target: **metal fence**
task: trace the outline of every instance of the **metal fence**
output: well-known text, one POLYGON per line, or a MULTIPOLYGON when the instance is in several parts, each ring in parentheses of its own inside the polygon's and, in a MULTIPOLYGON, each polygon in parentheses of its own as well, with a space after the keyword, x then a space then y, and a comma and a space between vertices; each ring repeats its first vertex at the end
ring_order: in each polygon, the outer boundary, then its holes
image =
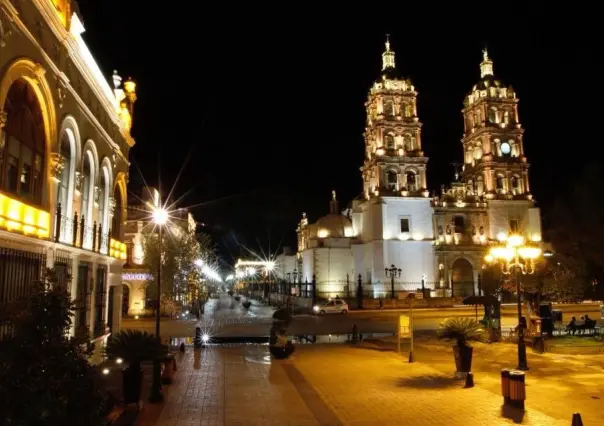
POLYGON ((410 292, 422 294, 424 298, 435 297, 465 297, 477 294, 475 283, 471 281, 455 282, 427 281, 402 281, 395 279, 394 283, 388 278, 383 281, 366 283, 361 279, 352 280, 349 276, 349 279, 337 280, 302 282, 290 281, 262 282, 250 282, 246 284, 243 292, 253 296, 268 299, 268 293, 295 297, 312 298, 314 293, 314 299, 327 299, 337 297, 352 299, 353 298, 376 299, 397 298, 410 292))
POLYGON ((7 309, 10 303, 28 296, 31 292, 33 283, 41 280, 44 268, 46 264, 46 255, 42 253, 36 253, 23 251, 7 248, 0 248, 0 338, 13 333, 13 327, 7 309))

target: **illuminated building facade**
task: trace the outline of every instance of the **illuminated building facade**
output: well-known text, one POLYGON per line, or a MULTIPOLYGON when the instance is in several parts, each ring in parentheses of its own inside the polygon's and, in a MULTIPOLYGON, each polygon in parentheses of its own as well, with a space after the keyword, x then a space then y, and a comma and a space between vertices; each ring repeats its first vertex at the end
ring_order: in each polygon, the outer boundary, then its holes
POLYGON ((463 111, 465 130, 462 142, 464 157, 463 169, 449 188, 442 187, 440 196, 431 197, 427 189, 426 171, 428 160, 422 149, 421 126, 416 105, 418 93, 410 80, 401 76, 396 68, 395 55, 387 39, 380 76, 371 87, 366 104, 365 160, 361 170, 363 181, 362 195, 351 202, 351 208, 342 213, 337 208, 311 225, 304 216, 298 227, 298 255, 301 260, 304 279, 317 275, 317 289, 318 293, 341 294, 346 290, 341 284, 347 276, 362 277, 365 287, 377 297, 387 297, 390 291, 390 280, 384 269, 393 265, 401 270, 401 276, 396 278, 396 290, 416 290, 422 282, 438 296, 467 296, 478 292, 479 275, 488 243, 512 232, 522 232, 528 240, 541 241, 540 213, 529 190, 528 164, 523 147, 523 130, 519 120, 517 93, 494 76, 493 64, 485 49, 480 67, 481 79, 465 98, 463 111))
MULTIPOLYGON (((139 197, 134 197, 138 200, 129 202, 127 218, 124 229, 124 241, 127 247, 127 262, 123 265, 122 280, 122 315, 134 316, 152 312, 152 307, 147 305, 147 288, 154 282, 154 275, 145 264, 145 236, 157 232, 157 227, 152 221, 152 211, 164 203, 160 201, 160 194, 157 189, 145 187, 139 197)), ((169 211, 169 221, 164 226, 164 236, 179 232, 184 228, 194 235, 197 228, 193 215, 186 209, 177 209, 169 211)), ((183 302, 185 304, 190 301, 192 297, 189 290, 182 292, 183 302)))
MULTIPOLYGON (((55 267, 61 282, 67 283, 70 276, 70 290, 77 307, 72 333, 79 334, 89 333, 91 339, 98 341, 119 328, 121 297, 121 269, 126 257, 126 245, 122 242, 127 199, 126 185, 129 169, 128 154, 134 142, 130 132, 137 87, 132 80, 123 83, 116 73, 113 78, 113 87, 108 84, 82 38, 84 29, 75 0, 0 0, 0 309, 15 298, 26 295, 33 281, 40 279, 45 267, 55 267)), ((10 333, 10 324, 1 324, 0 331, 10 333)))

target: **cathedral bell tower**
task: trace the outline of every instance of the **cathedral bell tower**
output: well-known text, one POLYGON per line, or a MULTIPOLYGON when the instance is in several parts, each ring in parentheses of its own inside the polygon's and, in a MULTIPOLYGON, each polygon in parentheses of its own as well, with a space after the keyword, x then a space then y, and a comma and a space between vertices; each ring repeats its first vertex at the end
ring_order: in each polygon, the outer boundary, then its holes
POLYGON ((464 135, 462 142, 464 153, 464 166, 462 178, 478 196, 484 196, 488 199, 503 199, 532 200, 529 188, 528 170, 529 165, 524 154, 523 143, 523 129, 520 123, 518 113, 518 99, 512 86, 505 87, 502 82, 494 76, 493 63, 485 48, 480 66, 481 79, 465 98, 463 111, 464 123, 464 135))
POLYGON ((365 161, 361 169, 364 186, 363 190, 366 199, 379 196, 420 197, 427 197, 426 166, 428 158, 424 156, 421 146, 421 124, 417 115, 417 93, 410 80, 402 77, 396 69, 395 54, 391 47, 388 35, 382 57, 382 68, 379 79, 372 86, 365 106, 367 114, 365 137, 365 161))

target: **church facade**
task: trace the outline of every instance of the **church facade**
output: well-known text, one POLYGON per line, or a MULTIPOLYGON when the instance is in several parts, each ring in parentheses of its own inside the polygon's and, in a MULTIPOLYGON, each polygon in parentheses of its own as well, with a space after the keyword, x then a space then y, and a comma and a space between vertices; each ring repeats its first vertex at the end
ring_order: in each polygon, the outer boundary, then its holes
POLYGON ((298 227, 298 258, 304 279, 316 277, 318 293, 332 297, 350 292, 360 274, 366 292, 375 297, 389 297, 391 289, 391 272, 385 270, 395 268, 395 291, 415 291, 423 285, 435 296, 465 296, 477 294, 483 261, 489 243, 502 239, 511 233, 521 233, 527 240, 541 241, 540 213, 530 192, 528 172, 529 165, 523 149, 523 130, 518 113, 518 98, 512 86, 506 86, 494 75, 492 62, 485 49, 480 67, 480 79, 465 98, 463 107, 464 133, 462 140, 464 159, 462 170, 448 188, 443 185, 438 196, 430 196, 426 175, 429 160, 422 148, 421 122, 417 112, 417 91, 410 80, 401 76, 396 68, 394 53, 388 40, 382 58, 381 78, 373 83, 366 102, 365 161, 361 168, 363 183, 362 195, 353 200, 349 209, 340 211, 334 191, 330 205, 330 213, 311 224, 304 215, 298 227))

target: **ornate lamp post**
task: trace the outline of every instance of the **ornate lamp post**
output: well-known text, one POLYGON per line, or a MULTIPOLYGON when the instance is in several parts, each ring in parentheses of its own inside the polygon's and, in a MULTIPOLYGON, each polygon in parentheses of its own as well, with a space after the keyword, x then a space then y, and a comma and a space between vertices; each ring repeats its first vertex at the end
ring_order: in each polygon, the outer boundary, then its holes
POLYGON ((520 235, 511 235, 505 239, 503 243, 491 248, 485 259, 489 263, 498 262, 501 266, 502 272, 507 275, 514 273, 516 284, 517 297, 518 333, 518 370, 529 370, 528 366, 524 338, 524 328, 521 324, 522 313, 520 279, 520 274, 533 274, 535 271, 535 262, 542 254, 541 249, 537 246, 525 244, 525 239, 520 235))
MULTIPOLYGON (((162 263, 162 252, 163 248, 162 243, 162 228, 167 223, 169 216, 167 210, 161 208, 155 208, 152 213, 152 221, 158 228, 159 257, 156 296, 156 311, 155 334, 157 339, 161 341, 160 336, 160 307, 161 285, 162 263)), ((153 379, 151 392, 149 398, 149 402, 160 402, 164 400, 161 388, 161 365, 160 360, 155 360, 153 368, 153 379)))
POLYGON ((402 271, 399 267, 398 270, 394 264, 392 264, 390 268, 385 268, 385 272, 386 276, 391 278, 391 298, 395 300, 395 291, 394 282, 396 276, 400 277, 402 271))

